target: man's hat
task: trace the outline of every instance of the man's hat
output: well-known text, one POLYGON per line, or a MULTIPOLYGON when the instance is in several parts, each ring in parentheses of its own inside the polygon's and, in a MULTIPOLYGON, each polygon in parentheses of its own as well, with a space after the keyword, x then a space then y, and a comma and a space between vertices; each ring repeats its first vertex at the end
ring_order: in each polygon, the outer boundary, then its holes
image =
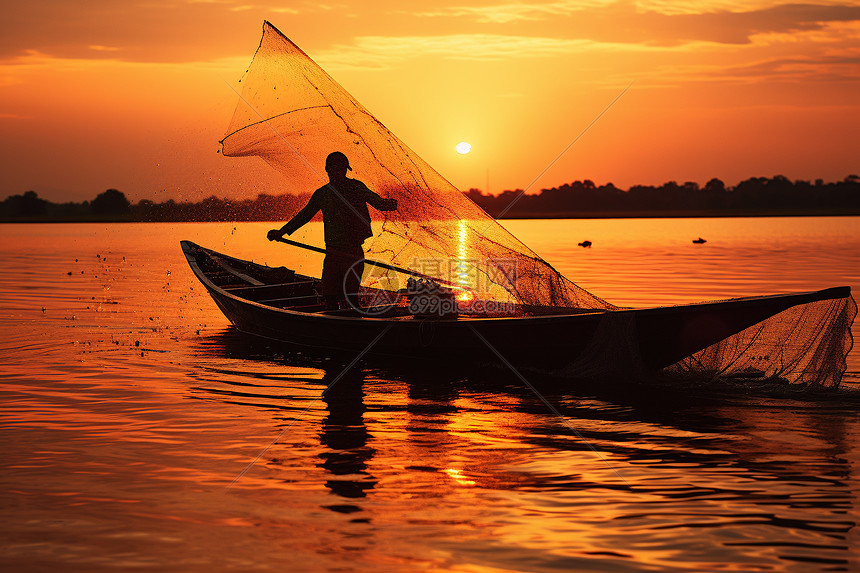
POLYGON ((350 172, 352 169, 349 163, 348 159, 344 153, 338 151, 330 153, 327 157, 326 162, 326 168, 327 172, 331 167, 345 166, 350 172))

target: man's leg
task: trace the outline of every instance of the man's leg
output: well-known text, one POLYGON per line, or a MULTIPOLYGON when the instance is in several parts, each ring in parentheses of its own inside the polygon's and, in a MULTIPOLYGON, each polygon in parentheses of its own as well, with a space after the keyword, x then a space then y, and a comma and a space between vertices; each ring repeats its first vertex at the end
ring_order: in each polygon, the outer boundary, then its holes
POLYGON ((359 293, 364 264, 364 253, 360 246, 351 248, 337 248, 338 254, 329 254, 324 258, 322 279, 323 293, 326 303, 327 310, 338 309, 344 303, 348 301, 352 308, 360 309, 359 293))
POLYGON ((325 257, 323 264, 322 277, 322 289, 325 302, 326 310, 335 310, 339 308, 339 303, 343 298, 342 275, 338 267, 338 257, 330 254, 325 257))
POLYGON ((364 268, 364 252, 360 247, 351 250, 349 258, 345 260, 346 264, 345 273, 343 280, 343 291, 350 306, 355 309, 361 308, 359 298, 360 286, 364 268))

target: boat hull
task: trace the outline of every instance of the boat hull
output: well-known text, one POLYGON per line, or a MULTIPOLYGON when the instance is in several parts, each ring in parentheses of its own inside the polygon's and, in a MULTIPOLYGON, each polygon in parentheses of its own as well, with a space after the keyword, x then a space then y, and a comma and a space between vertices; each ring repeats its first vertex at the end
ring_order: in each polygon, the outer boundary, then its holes
MULTIPOLYGON (((247 272, 264 272, 268 267, 230 258, 183 240, 182 248, 193 271, 225 316, 242 332, 292 345, 329 353, 368 354, 437 360, 506 361, 519 365, 551 368, 602 363, 610 367, 624 364, 635 369, 657 371, 798 304, 850 296, 850 288, 842 287, 807 293, 753 297, 698 304, 640 309, 604 310, 542 316, 438 319, 407 317, 340 316, 277 307, 236 293, 259 292, 268 288, 264 280, 257 285, 233 290, 218 285, 213 274, 205 270, 200 258, 216 256, 228 262, 227 268, 243 267, 247 272)), ((295 282, 314 280, 296 275, 295 282)))

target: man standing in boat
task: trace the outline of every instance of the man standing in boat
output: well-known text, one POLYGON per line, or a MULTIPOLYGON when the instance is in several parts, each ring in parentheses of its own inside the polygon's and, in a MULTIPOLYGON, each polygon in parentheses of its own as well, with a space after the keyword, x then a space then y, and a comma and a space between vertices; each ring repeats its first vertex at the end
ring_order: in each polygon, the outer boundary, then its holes
POLYGON ((324 237, 327 253, 323 263, 322 286, 327 310, 338 309, 342 303, 347 302, 355 308, 359 307, 357 296, 364 265, 363 241, 372 235, 368 204, 381 211, 392 211, 397 209, 397 199, 385 199, 370 190, 363 182, 345 176, 351 169, 347 156, 340 152, 333 152, 327 156, 325 169, 329 177, 329 182, 315 191, 305 207, 280 229, 269 230, 267 236, 270 241, 282 239, 285 234, 290 235, 313 218, 317 212, 322 211, 324 226, 324 237))

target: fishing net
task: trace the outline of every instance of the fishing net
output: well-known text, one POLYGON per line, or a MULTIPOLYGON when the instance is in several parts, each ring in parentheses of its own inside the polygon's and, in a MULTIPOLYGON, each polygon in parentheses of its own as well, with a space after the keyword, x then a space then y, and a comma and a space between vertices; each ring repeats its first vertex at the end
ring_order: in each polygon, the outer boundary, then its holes
MULTIPOLYGON (((326 158, 333 150, 345 153, 353 170, 351 174, 381 196, 398 200, 398 210, 388 212, 370 210, 375 234, 363 244, 367 258, 410 269, 463 288, 458 292, 473 303, 504 303, 507 314, 526 315, 579 312, 583 309, 615 311, 616 307, 582 289, 556 271, 414 153, 284 35, 266 21, 262 41, 242 81, 243 91, 221 147, 224 156, 259 156, 284 176, 284 192, 301 195, 310 193, 329 181, 324 169, 326 158)), ((701 351, 667 369, 667 373, 721 376, 742 375, 776 377, 823 386, 838 384, 845 369, 845 357, 851 345, 850 327, 857 309, 850 296, 798 305, 701 351)), ((589 374, 608 367, 617 371, 620 364, 636 364, 636 317, 606 315, 587 350, 571 367, 589 374)), ((394 291, 405 286, 406 278, 394 271, 376 268, 364 275, 364 283, 394 291)), ((288 220, 294 212, 272 213, 274 219, 288 220)))
POLYGON ((665 373, 673 376, 703 378, 780 379, 813 387, 837 387, 846 369, 846 358, 853 345, 851 327, 858 308, 852 297, 848 297, 816 301, 795 306, 704 349, 665 369, 665 373))
MULTIPOLYGON (((556 307, 600 309, 614 307, 563 277, 407 147, 311 59, 273 26, 266 22, 261 43, 244 78, 240 101, 221 146, 224 156, 259 156, 285 176, 285 190, 297 194, 309 193, 329 181, 324 169, 326 157, 335 150, 346 154, 353 172, 349 174, 383 197, 398 199, 398 210, 390 212, 370 211, 377 233, 364 244, 367 259, 377 259, 464 287, 469 298, 511 304, 519 311, 556 307)), ((403 277, 392 271, 373 268, 375 284, 405 286, 403 277)), ((289 219, 293 213, 283 213, 281 218, 289 219)))

